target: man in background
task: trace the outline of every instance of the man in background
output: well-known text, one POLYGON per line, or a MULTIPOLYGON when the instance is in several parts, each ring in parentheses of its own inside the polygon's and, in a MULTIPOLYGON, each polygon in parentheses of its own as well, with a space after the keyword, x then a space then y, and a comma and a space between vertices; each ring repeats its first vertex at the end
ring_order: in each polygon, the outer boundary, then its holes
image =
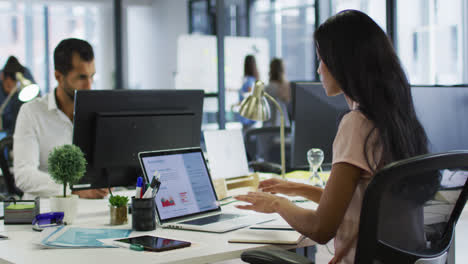
MULTIPOLYGON (((7 98, 17 85, 16 73, 19 72, 23 74, 25 78, 29 79, 30 81, 34 82, 34 79, 28 69, 21 65, 16 57, 10 56, 0 74, 0 107, 4 103, 7 98)), ((12 96, 8 103, 5 106, 4 110, 2 114, 2 131, 6 132, 7 135, 12 135, 14 130, 15 124, 19 109, 23 103, 18 98, 18 93, 12 96)))
MULTIPOLYGON (((24 192, 24 199, 33 198, 37 196, 48 197, 63 194, 63 186, 54 182, 48 173, 48 155, 54 147, 72 143, 74 102, 75 90, 90 90, 95 72, 94 53, 90 44, 83 40, 71 38, 60 41, 54 52, 55 77, 59 85, 43 97, 24 104, 19 111, 14 136, 13 152, 14 156, 14 173, 17 187, 24 192)), ((106 189, 72 191, 77 194, 82 198, 103 198, 109 193, 106 189)))

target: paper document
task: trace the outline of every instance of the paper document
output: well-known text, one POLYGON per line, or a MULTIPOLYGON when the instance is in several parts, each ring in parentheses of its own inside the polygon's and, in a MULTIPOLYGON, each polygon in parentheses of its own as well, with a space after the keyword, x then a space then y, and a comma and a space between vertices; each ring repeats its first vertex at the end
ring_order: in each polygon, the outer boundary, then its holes
POLYGON ((53 228, 46 228, 41 232, 39 244, 40 244, 46 247, 59 248, 80 248, 87 247, 85 248, 94 247, 116 247, 107 245, 97 239, 115 238, 128 237, 132 231, 127 229, 109 229, 87 228, 60 226, 53 228))
POLYGON ((256 225, 253 225, 249 227, 250 229, 277 230, 295 230, 282 218, 279 219, 265 223, 256 225))
POLYGON ((302 240, 303 236, 296 231, 290 230, 279 230, 271 231, 273 230, 250 229, 242 229, 232 233, 232 235, 228 241, 232 243, 247 243, 270 244, 298 244, 302 240))

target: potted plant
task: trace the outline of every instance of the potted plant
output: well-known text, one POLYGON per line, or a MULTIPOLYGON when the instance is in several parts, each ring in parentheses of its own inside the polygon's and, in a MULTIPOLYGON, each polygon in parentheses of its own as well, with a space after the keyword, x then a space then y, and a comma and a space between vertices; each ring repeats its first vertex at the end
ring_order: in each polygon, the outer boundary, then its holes
POLYGON ((127 196, 113 195, 111 193, 111 197, 109 198, 110 208, 110 224, 113 225, 119 225, 126 224, 128 220, 127 219, 127 205, 129 200, 127 196))
POLYGON ((78 197, 77 195, 67 195, 67 186, 71 186, 80 180, 83 176, 86 170, 86 160, 83 153, 80 148, 74 145, 65 145, 56 147, 49 153, 48 160, 48 171, 54 181, 59 184, 63 184, 63 196, 59 196, 51 197, 50 202, 51 211, 64 212, 64 221, 68 224, 72 223, 77 213, 78 197))

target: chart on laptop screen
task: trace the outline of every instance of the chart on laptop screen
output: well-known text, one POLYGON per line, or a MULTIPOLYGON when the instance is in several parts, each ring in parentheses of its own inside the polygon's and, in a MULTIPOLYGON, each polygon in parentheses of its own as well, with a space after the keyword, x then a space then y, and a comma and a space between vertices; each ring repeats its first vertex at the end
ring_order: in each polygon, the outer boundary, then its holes
POLYGON ((210 178, 206 169, 204 161, 201 153, 184 153, 177 154, 153 156, 149 156, 142 159, 147 176, 151 176, 160 173, 161 186, 155 200, 161 220, 182 216, 205 211, 216 209, 217 207, 216 197, 211 186, 210 178))

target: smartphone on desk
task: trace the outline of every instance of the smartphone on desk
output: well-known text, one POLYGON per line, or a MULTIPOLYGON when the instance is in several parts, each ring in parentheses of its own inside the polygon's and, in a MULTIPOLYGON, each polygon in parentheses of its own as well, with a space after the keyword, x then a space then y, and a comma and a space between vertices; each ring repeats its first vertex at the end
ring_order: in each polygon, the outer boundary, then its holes
POLYGON ((145 235, 143 236, 135 237, 116 240, 114 241, 131 244, 135 244, 143 246, 145 250, 149 251, 153 251, 157 252, 186 247, 190 246, 191 244, 190 242, 170 239, 159 237, 145 235))

